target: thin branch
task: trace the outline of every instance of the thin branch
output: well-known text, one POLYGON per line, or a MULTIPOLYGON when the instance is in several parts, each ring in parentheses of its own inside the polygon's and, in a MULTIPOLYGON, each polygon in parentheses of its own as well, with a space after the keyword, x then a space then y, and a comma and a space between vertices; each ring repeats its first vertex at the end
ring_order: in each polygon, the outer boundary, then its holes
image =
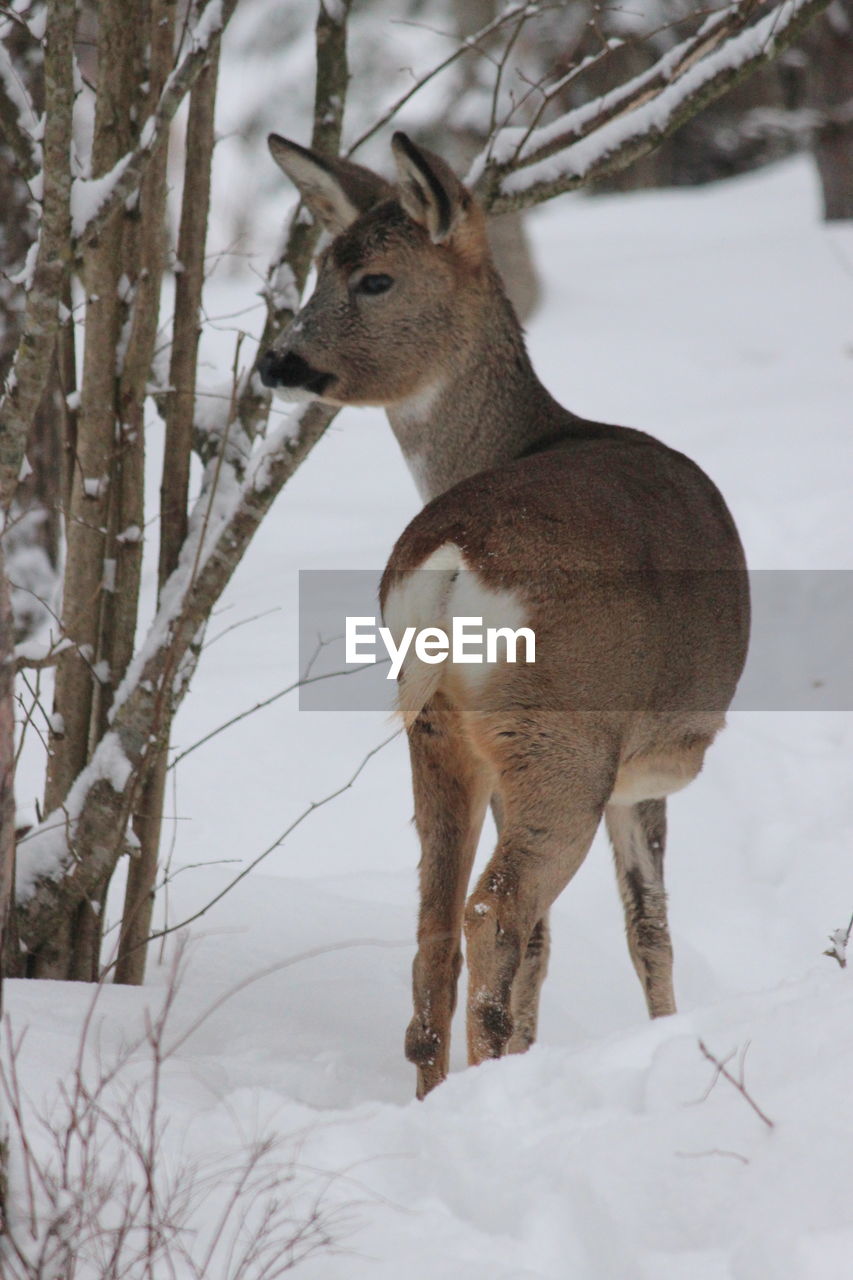
POLYGON ((810 20, 827 7, 830 0, 785 0, 759 21, 749 26, 757 0, 744 0, 708 20, 696 35, 662 57, 652 68, 614 92, 563 116, 532 134, 522 154, 517 154, 519 130, 509 129, 492 141, 472 168, 479 194, 490 213, 495 214, 531 206, 616 171, 647 154, 688 119, 792 43, 810 20))
MULTIPOLYGON (((351 0, 342 0, 334 6, 320 1, 315 29, 316 75, 311 147, 323 155, 338 156, 349 76, 347 56, 347 26, 351 0)), ((298 202, 292 212, 280 252, 270 266, 263 294, 268 311, 258 350, 262 355, 295 315, 319 239, 322 227, 313 219, 305 220, 301 217, 302 205, 298 202)), ((271 398, 253 370, 245 380, 238 401, 238 419, 245 433, 251 440, 256 434, 260 424, 268 418, 271 398)), ((328 406, 318 406, 317 412, 324 415, 323 431, 338 411, 328 406)))
POLYGON ((299 826, 316 811, 330 803, 351 788, 372 758, 380 752, 404 731, 400 728, 369 750, 362 759, 348 780, 318 801, 311 802, 284 830, 270 845, 259 854, 213 898, 203 907, 179 923, 150 934, 148 941, 153 941, 185 928, 203 916, 224 897, 262 861, 283 843, 292 833, 299 826))
POLYGON ((716 1156, 734 1159, 745 1165, 749 1164, 749 1159, 740 1153, 732 1150, 715 1148, 709 1150, 694 1152, 689 1152, 679 1151, 675 1152, 676 1156, 687 1159, 696 1159, 716 1156))
POLYGON ((508 62, 513 49, 530 15, 523 12, 516 22, 499 58, 497 64, 492 91, 488 133, 490 137, 494 134, 496 128, 501 86, 508 62))
MULTIPOLYGON (((501 130, 509 125, 513 115, 517 114, 534 92, 541 94, 541 100, 513 152, 513 160, 523 154, 530 138, 540 125, 543 114, 554 98, 578 79, 619 52, 653 42, 657 36, 681 26, 688 20, 695 21, 702 18, 712 21, 728 12, 730 6, 718 7, 707 9, 696 9, 629 38, 617 37, 602 40, 602 47, 574 64, 544 88, 547 76, 536 82, 531 83, 527 91, 502 123, 501 130)), ((622 94, 623 88, 632 97, 648 90, 648 78, 655 75, 658 64, 604 95, 608 104, 607 117, 595 114, 596 127, 614 115, 628 109, 622 94)), ((671 58, 685 48, 685 42, 693 50, 701 31, 666 54, 671 58)), ((684 59, 690 55, 687 50, 678 65, 684 66, 684 59)), ((663 78, 661 86, 667 82, 663 78)))
MULTIPOLYGON (((66 638, 50 646, 46 653, 38 655, 28 653, 25 645, 17 646, 15 653, 15 670, 19 672, 26 670, 44 670, 55 666, 59 660, 61 654, 70 648, 80 649, 70 639, 66 638)), ((85 659, 86 655, 81 655, 85 659)))
POLYGON ((448 55, 422 76, 387 109, 375 122, 352 143, 344 154, 348 158, 393 119, 398 113, 422 88, 443 71, 469 52, 481 52, 478 47, 481 42, 510 22, 523 15, 535 16, 543 11, 542 7, 521 3, 510 7, 471 36, 467 37, 448 55))
MULTIPOLYGON (((170 770, 174 768, 191 753, 234 725, 276 702, 288 694, 317 682, 340 677, 349 676, 363 672, 365 668, 358 666, 322 673, 312 676, 306 674, 272 695, 237 714, 210 731, 201 738, 179 753, 169 765, 170 770)), ((389 663, 391 659, 380 659, 376 666, 389 663)))
POLYGON ((35 689, 30 683, 25 674, 21 676, 31 699, 29 708, 25 707, 23 696, 17 695, 16 699, 24 712, 24 719, 21 723, 18 746, 14 760, 14 769, 17 769, 25 745, 28 727, 32 726, 45 750, 48 750, 48 742, 42 731, 33 719, 36 709, 40 712, 47 726, 50 726, 50 716, 41 701, 40 672, 36 672, 35 689))
POLYGON ((239 620, 225 627, 210 639, 206 639, 202 647, 205 652, 216 643, 230 633, 243 627, 251 624, 273 614, 281 612, 283 606, 274 606, 258 613, 239 620))
MULTIPOLYGON (((530 132, 526 134, 512 158, 517 167, 527 167, 547 158, 600 128, 605 124, 643 105, 668 86, 673 84, 702 58, 712 52, 731 36, 743 30, 748 24, 755 10, 756 0, 738 0, 725 8, 711 13, 697 31, 665 54, 652 66, 590 104, 585 104, 542 130, 543 137, 529 146, 530 132)), ((609 50, 604 45, 595 57, 605 56, 609 50)))
POLYGON ((847 967, 847 949, 853 929, 853 914, 846 929, 840 928, 833 931, 829 938, 831 946, 822 953, 836 960, 842 969, 847 967))
POLYGON ((744 1047, 741 1054, 738 1078, 729 1071, 727 1064, 735 1054, 730 1054, 726 1059, 722 1061, 709 1051, 703 1040, 699 1039, 698 1046, 703 1056, 715 1067, 715 1074, 705 1096, 711 1091, 719 1078, 723 1078, 737 1090, 766 1126, 772 1130, 776 1124, 761 1109, 746 1089, 744 1081, 744 1068, 746 1053, 749 1046, 748 1042, 744 1047))

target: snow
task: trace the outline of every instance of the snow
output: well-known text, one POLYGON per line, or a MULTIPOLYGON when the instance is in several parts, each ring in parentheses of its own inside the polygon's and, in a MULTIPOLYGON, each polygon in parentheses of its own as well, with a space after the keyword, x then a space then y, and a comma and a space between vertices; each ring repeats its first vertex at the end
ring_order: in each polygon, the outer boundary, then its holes
MULTIPOLYGON (((853 977, 832 958, 853 912, 853 715, 841 712, 734 712, 697 781, 670 802, 668 876, 680 1014, 650 1025, 628 956, 606 840, 601 837, 553 912, 553 950, 537 1045, 528 1055, 465 1070, 463 1025, 456 1017, 451 1078, 422 1104, 413 1101, 413 1071, 402 1056, 416 913, 416 850, 405 745, 398 738, 372 758, 353 786, 278 840, 308 807, 340 787, 390 728, 379 713, 300 714, 294 698, 279 698, 185 757, 168 784, 163 847, 174 843, 167 897, 160 894, 159 920, 172 926, 200 910, 263 849, 265 861, 192 925, 186 970, 169 1023, 176 1048, 161 1073, 163 1171, 240 1152, 257 1137, 280 1137, 276 1160, 307 1193, 325 1176, 324 1206, 347 1206, 338 1253, 320 1252, 296 1268, 302 1280, 566 1280, 849 1280, 853 1250, 853 1093, 853 977), (774 1126, 771 1130, 702 1054, 699 1040, 737 1076, 774 1126)), ((548 296, 528 328, 533 361, 550 390, 579 413, 648 429, 695 458, 720 485, 738 520, 754 569, 850 570, 853 461, 850 283, 853 231, 820 225, 815 175, 805 159, 711 188, 590 200, 565 196, 530 220, 548 296)), ((296 571, 379 567, 419 501, 381 413, 342 412, 267 518, 227 591, 173 734, 176 751, 290 684, 296 673, 296 571)), ((5 993, 13 1028, 29 1027, 18 1064, 33 1106, 57 1109, 58 1084, 69 1082, 92 993, 80 984, 11 982, 5 993)), ((107 1062, 144 1032, 147 1006, 161 1006, 176 940, 169 935, 162 965, 153 947, 146 988, 103 990, 89 1060, 107 1062)), ((215 277, 204 308, 213 317, 245 307, 256 277, 215 277)), ((219 369, 231 368, 234 333, 208 328, 202 360, 219 369)), ((121 786, 127 761, 110 747, 97 768, 121 786)), ((132 1054, 123 1075, 145 1093, 145 1049, 132 1054)), ((257 450, 255 467, 288 436, 286 424, 257 450)), ((195 1226, 209 1229, 213 1210, 200 1208, 195 1226)), ((220 1162, 217 1186, 234 1177, 220 1162)))
POLYGON ((342 0, 320 0, 321 6, 325 13, 331 21, 338 25, 344 22, 347 15, 347 9, 342 0))
POLYGON ((212 39, 221 32, 223 20, 222 0, 209 0, 192 31, 192 43, 194 48, 206 48, 212 39))
POLYGON ((19 286, 28 291, 32 286, 38 259, 40 241, 37 237, 28 248, 24 265, 20 272, 9 277, 11 283, 19 286))
POLYGON ((84 477, 82 482, 83 492, 86 497, 94 499, 100 498, 105 492, 109 484, 109 476, 102 476, 100 477, 84 477))
POLYGON ((79 239, 86 227, 94 218, 100 208, 108 198, 124 172, 131 158, 131 153, 127 153, 118 160, 108 173, 98 178, 75 178, 72 183, 71 192, 72 235, 79 239))

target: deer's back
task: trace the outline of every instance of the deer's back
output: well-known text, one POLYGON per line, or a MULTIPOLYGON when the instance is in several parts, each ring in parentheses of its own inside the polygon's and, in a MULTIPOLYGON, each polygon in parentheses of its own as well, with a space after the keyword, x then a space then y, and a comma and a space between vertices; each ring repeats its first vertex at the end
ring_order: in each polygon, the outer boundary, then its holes
POLYGON ((546 442, 515 461, 471 476, 428 503, 399 538, 389 562, 389 570, 416 568, 439 543, 451 539, 464 550, 467 561, 487 575, 499 575, 503 567, 518 570, 550 567, 579 570, 632 569, 744 569, 743 552, 734 522, 716 486, 692 460, 642 432, 594 423, 580 423, 570 432, 546 442))

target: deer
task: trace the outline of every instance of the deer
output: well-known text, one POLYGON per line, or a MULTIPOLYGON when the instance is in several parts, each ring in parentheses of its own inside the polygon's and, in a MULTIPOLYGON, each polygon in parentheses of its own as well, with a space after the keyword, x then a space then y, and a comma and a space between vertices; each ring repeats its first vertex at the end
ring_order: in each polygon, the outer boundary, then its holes
POLYGON ((257 364, 262 383, 288 399, 383 407, 425 504, 394 545, 379 588, 382 614, 395 637, 407 627, 441 627, 462 614, 526 625, 536 636, 535 662, 496 661, 486 669, 459 662, 426 662, 409 652, 398 676, 398 702, 408 737, 420 862, 420 903, 413 973, 413 1015, 405 1036, 405 1055, 416 1066, 419 1099, 446 1078, 464 934, 468 974, 467 1043, 469 1064, 525 1051, 536 1040, 539 998, 550 950, 549 909, 583 862, 603 817, 612 847, 630 954, 652 1019, 676 1012, 664 872, 667 797, 695 779, 735 693, 749 643, 749 592, 743 548, 732 516, 713 481, 687 456, 641 430, 586 420, 560 405, 536 377, 520 326, 490 255, 485 210, 445 162, 398 131, 392 141, 396 183, 348 160, 329 158, 272 133, 269 151, 327 234, 312 296, 257 364), (469 894, 469 883, 485 815, 491 804, 498 836, 494 852, 469 894))

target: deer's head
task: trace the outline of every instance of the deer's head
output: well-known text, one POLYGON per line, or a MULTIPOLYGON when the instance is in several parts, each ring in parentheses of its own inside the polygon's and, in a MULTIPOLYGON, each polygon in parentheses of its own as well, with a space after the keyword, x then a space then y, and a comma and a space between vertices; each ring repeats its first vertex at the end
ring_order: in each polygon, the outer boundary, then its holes
POLYGON ((319 255, 317 284, 313 295, 275 344, 260 358, 259 371, 264 384, 293 399, 318 398, 330 403, 391 406, 429 389, 457 363, 476 328, 489 258, 484 213, 442 159, 414 145, 405 134, 397 132, 392 143, 398 178, 396 187, 360 165, 322 156, 273 134, 268 141, 274 159, 299 189, 306 206, 333 238, 319 255))

